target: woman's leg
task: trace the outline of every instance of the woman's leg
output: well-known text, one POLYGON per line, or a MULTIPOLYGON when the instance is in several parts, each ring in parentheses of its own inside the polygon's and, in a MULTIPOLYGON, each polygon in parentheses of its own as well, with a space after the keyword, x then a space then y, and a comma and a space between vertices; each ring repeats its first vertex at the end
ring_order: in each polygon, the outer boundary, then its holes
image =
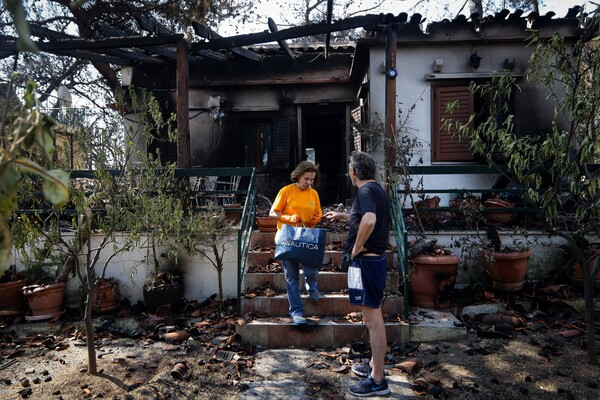
POLYGON ((303 305, 300 292, 299 263, 285 260, 281 260, 282 266, 285 273, 287 295, 290 307, 289 308, 289 315, 293 317, 295 315, 303 316, 303 305))
POLYGON ((310 266, 302 264, 302 268, 305 276, 305 287, 309 292, 309 296, 312 301, 316 301, 320 298, 320 294, 318 290, 317 283, 317 278, 319 271, 319 266, 310 266))

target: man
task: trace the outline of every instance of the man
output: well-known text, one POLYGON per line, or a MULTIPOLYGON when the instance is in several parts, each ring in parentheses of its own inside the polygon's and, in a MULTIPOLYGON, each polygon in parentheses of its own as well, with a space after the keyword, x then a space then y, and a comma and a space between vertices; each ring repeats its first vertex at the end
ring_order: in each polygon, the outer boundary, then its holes
POLYGON ((349 295, 351 304, 360 305, 363 319, 368 329, 372 357, 369 364, 353 364, 352 371, 365 379, 359 383, 349 387, 350 394, 362 397, 378 395, 383 396, 390 393, 384 373, 384 361, 387 343, 384 321, 380 308, 386 283, 387 265, 386 254, 391 219, 389 197, 382 187, 375 181, 376 165, 370 154, 356 151, 350 155, 348 175, 353 185, 357 187, 358 191, 349 214, 344 212, 330 211, 323 216, 331 220, 349 220, 349 231, 346 249, 353 256, 348 272, 349 295))

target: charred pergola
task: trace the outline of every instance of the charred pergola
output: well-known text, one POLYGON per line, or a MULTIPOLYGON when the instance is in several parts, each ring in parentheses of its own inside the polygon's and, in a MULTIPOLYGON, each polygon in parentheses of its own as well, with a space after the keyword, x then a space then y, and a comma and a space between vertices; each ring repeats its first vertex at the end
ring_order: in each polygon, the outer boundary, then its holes
MULTIPOLYGON (((326 57, 330 50, 330 34, 334 32, 362 28, 373 31, 384 31, 390 27, 397 29, 398 25, 411 23, 415 20, 408 21, 407 13, 402 13, 397 16, 386 14, 359 16, 332 22, 331 13, 332 7, 328 6, 328 17, 326 22, 280 30, 271 18, 268 23, 269 31, 226 37, 222 37, 209 28, 198 23, 193 23, 194 32, 203 40, 197 42, 189 43, 182 34, 173 33, 162 26, 156 20, 140 16, 135 20, 141 30, 150 33, 146 35, 133 35, 110 26, 102 26, 96 29, 96 38, 82 38, 55 31, 36 24, 30 24, 31 35, 39 40, 34 41, 40 51, 61 56, 66 56, 78 59, 121 66, 157 65, 169 63, 176 63, 177 99, 177 124, 179 133, 178 148, 178 166, 184 168, 190 166, 189 110, 188 97, 188 66, 199 62, 201 58, 207 58, 227 64, 234 57, 241 57, 260 64, 263 60, 263 56, 241 47, 264 43, 277 42, 283 51, 293 60, 294 56, 285 40, 326 34, 326 57)), ((0 39, 0 58, 6 58, 18 54, 18 38, 3 35, 0 39)))

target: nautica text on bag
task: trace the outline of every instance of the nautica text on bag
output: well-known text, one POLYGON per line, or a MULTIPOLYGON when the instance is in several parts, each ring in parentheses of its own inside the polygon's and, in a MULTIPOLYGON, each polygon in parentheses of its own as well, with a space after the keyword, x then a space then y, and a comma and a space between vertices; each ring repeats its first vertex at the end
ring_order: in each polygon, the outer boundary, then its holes
POLYGON ((318 244, 302 242, 290 240, 281 240, 281 245, 298 247, 299 248, 306 248, 312 250, 319 250, 318 244))

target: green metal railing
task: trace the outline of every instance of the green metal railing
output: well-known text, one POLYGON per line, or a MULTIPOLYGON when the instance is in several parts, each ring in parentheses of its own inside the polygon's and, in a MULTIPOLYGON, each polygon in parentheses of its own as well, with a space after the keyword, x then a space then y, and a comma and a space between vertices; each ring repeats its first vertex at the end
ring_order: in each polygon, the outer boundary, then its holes
POLYGON ((407 236, 407 230, 405 225, 401 207, 401 202, 397 187, 394 182, 390 180, 390 191, 389 189, 391 203, 392 219, 392 228, 395 236, 398 258, 402 280, 404 303, 404 316, 407 317, 410 304, 408 293, 409 288, 408 273, 407 236))
POLYGON ((203 178, 210 177, 217 177, 217 180, 222 179, 238 177, 243 178, 248 178, 246 186, 241 188, 219 190, 218 185, 213 189, 208 190, 204 188, 200 190, 192 191, 192 193, 208 197, 215 196, 232 195, 244 198, 244 202, 240 208, 228 208, 228 211, 241 213, 237 229, 237 240, 238 244, 237 255, 237 303, 238 313, 241 313, 241 298, 242 284, 248 255, 255 214, 256 192, 255 173, 255 169, 250 167, 232 168, 197 168, 177 169, 174 176, 192 178, 199 177, 203 178))
MULTIPOLYGON (((241 295, 242 285, 255 216, 256 191, 255 172, 254 167, 227 167, 225 168, 195 168, 175 169, 174 174, 175 178, 184 178, 188 179, 214 177, 216 182, 232 181, 234 177, 238 177, 239 184, 236 188, 220 189, 218 184, 210 190, 203 188, 199 190, 190 190, 190 194, 194 196, 200 195, 213 200, 228 198, 243 199, 243 204, 238 204, 231 207, 227 207, 226 211, 241 215, 237 227, 237 300, 238 312, 241 312, 241 295)), ((70 172, 70 179, 82 178, 95 179, 97 171, 91 170, 74 170, 70 172)), ((18 214, 53 213, 51 208, 39 209, 17 210, 18 214)), ((125 170, 108 170, 104 172, 114 176, 121 176, 125 174, 125 170)), ((66 208, 59 211, 64 214, 75 213, 75 210, 66 208)), ((202 211, 204 207, 192 207, 194 211, 202 211)), ((38 194, 42 199, 42 193, 38 194)))

